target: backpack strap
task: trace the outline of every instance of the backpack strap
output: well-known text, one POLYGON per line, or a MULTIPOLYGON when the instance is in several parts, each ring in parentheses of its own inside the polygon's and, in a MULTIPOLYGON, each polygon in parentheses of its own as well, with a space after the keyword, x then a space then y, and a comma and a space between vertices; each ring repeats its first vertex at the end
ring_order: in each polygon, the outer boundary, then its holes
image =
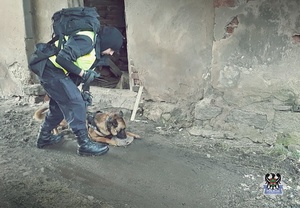
POLYGON ((55 43, 55 41, 59 40, 59 36, 57 35, 53 37, 52 38, 48 43, 47 41, 47 44, 51 44, 55 43))

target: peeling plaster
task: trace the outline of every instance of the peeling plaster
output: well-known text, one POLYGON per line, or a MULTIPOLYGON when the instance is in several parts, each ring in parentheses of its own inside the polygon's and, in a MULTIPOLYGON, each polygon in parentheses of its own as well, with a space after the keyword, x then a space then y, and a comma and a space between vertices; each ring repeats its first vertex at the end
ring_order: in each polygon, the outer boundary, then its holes
MULTIPOLYGON (((216 21, 215 34, 219 33, 219 37, 224 34, 224 27, 229 26, 237 13, 237 18, 239 23, 237 28, 234 28, 234 32, 227 38, 214 41, 213 54, 213 62, 212 77, 214 85, 222 88, 231 87, 235 87, 245 90, 249 87, 265 88, 267 90, 271 89, 274 84, 284 77, 290 80, 298 76, 297 63, 297 58, 291 58, 298 54, 299 49, 294 48, 293 44, 300 42, 300 37, 299 33, 294 32, 297 28, 291 29, 294 25, 298 24, 299 16, 298 9, 295 8, 296 4, 300 7, 300 3, 287 3, 279 1, 272 2, 266 1, 250 1, 247 5, 243 5, 237 8, 222 8, 216 9, 216 21), (284 75, 289 64, 294 73, 293 78, 288 78, 289 74, 284 75), (229 23, 223 20, 229 19, 229 23), (229 11, 235 11, 230 13, 229 11)), ((296 81, 292 81, 290 84, 291 88, 296 81)))

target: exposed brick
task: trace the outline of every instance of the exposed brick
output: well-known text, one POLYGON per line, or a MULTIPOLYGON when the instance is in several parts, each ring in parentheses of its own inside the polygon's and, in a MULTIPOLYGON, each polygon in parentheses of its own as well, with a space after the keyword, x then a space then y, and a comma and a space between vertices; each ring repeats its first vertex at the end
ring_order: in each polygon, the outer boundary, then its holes
POLYGON ((292 37, 294 41, 295 42, 300 43, 300 35, 293 35, 292 37))
POLYGON ((236 15, 229 24, 229 25, 233 27, 237 27, 239 23, 238 17, 236 15))
POLYGON ((138 73, 136 72, 135 72, 131 74, 131 78, 134 79, 139 79, 138 73))
POLYGON ((134 85, 140 85, 141 82, 139 81, 141 80, 135 79, 134 80, 134 85))
POLYGON ((218 8, 221 7, 235 7, 236 5, 236 0, 214 0, 214 7, 218 8))
POLYGON ((227 27, 226 29, 226 33, 231 34, 233 33, 234 29, 233 27, 227 27))
POLYGON ((131 67, 132 74, 133 73, 138 73, 137 69, 134 68, 136 67, 131 67))
POLYGON ((230 36, 231 36, 234 31, 234 29, 238 27, 239 21, 237 17, 236 15, 226 27, 225 30, 226 31, 225 38, 229 37, 230 36))

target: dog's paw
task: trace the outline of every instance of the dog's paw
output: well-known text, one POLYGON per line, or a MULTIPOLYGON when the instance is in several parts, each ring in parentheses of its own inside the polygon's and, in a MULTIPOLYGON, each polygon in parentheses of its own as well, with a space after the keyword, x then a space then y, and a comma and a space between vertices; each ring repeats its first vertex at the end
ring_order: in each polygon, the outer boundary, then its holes
POLYGON ((123 146, 127 146, 133 142, 134 138, 132 137, 127 137, 126 139, 122 139, 114 138, 112 139, 116 142, 116 146, 120 146, 118 147, 123 146))
POLYGON ((114 139, 111 139, 110 143, 109 144, 109 145, 114 146, 118 146, 118 142, 114 139))
POLYGON ((132 137, 134 137, 134 139, 141 139, 141 136, 136 134, 132 137))

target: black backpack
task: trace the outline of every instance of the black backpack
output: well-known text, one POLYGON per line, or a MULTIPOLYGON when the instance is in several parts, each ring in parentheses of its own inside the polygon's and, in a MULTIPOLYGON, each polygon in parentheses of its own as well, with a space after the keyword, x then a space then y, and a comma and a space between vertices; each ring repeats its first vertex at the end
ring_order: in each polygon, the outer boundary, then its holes
POLYGON ((80 31, 92 31, 96 33, 100 30, 100 26, 99 15, 95 7, 75 7, 73 8, 65 8, 54 13, 51 19, 52 19, 53 33, 53 37, 59 40, 58 48, 60 48, 63 40, 64 36, 70 36, 75 34, 80 31))
POLYGON ((52 21, 53 31, 52 40, 47 43, 38 43, 35 50, 30 59, 29 64, 29 68, 37 75, 41 76, 43 72, 43 66, 45 66, 46 60, 51 56, 57 54, 61 47, 65 43, 64 36, 70 36, 74 35, 80 31, 92 31, 98 33, 100 29, 100 21, 98 20, 99 16, 95 7, 76 7, 72 8, 65 8, 54 13, 52 17, 52 21), (59 40, 57 48, 54 46, 54 42, 59 40))

